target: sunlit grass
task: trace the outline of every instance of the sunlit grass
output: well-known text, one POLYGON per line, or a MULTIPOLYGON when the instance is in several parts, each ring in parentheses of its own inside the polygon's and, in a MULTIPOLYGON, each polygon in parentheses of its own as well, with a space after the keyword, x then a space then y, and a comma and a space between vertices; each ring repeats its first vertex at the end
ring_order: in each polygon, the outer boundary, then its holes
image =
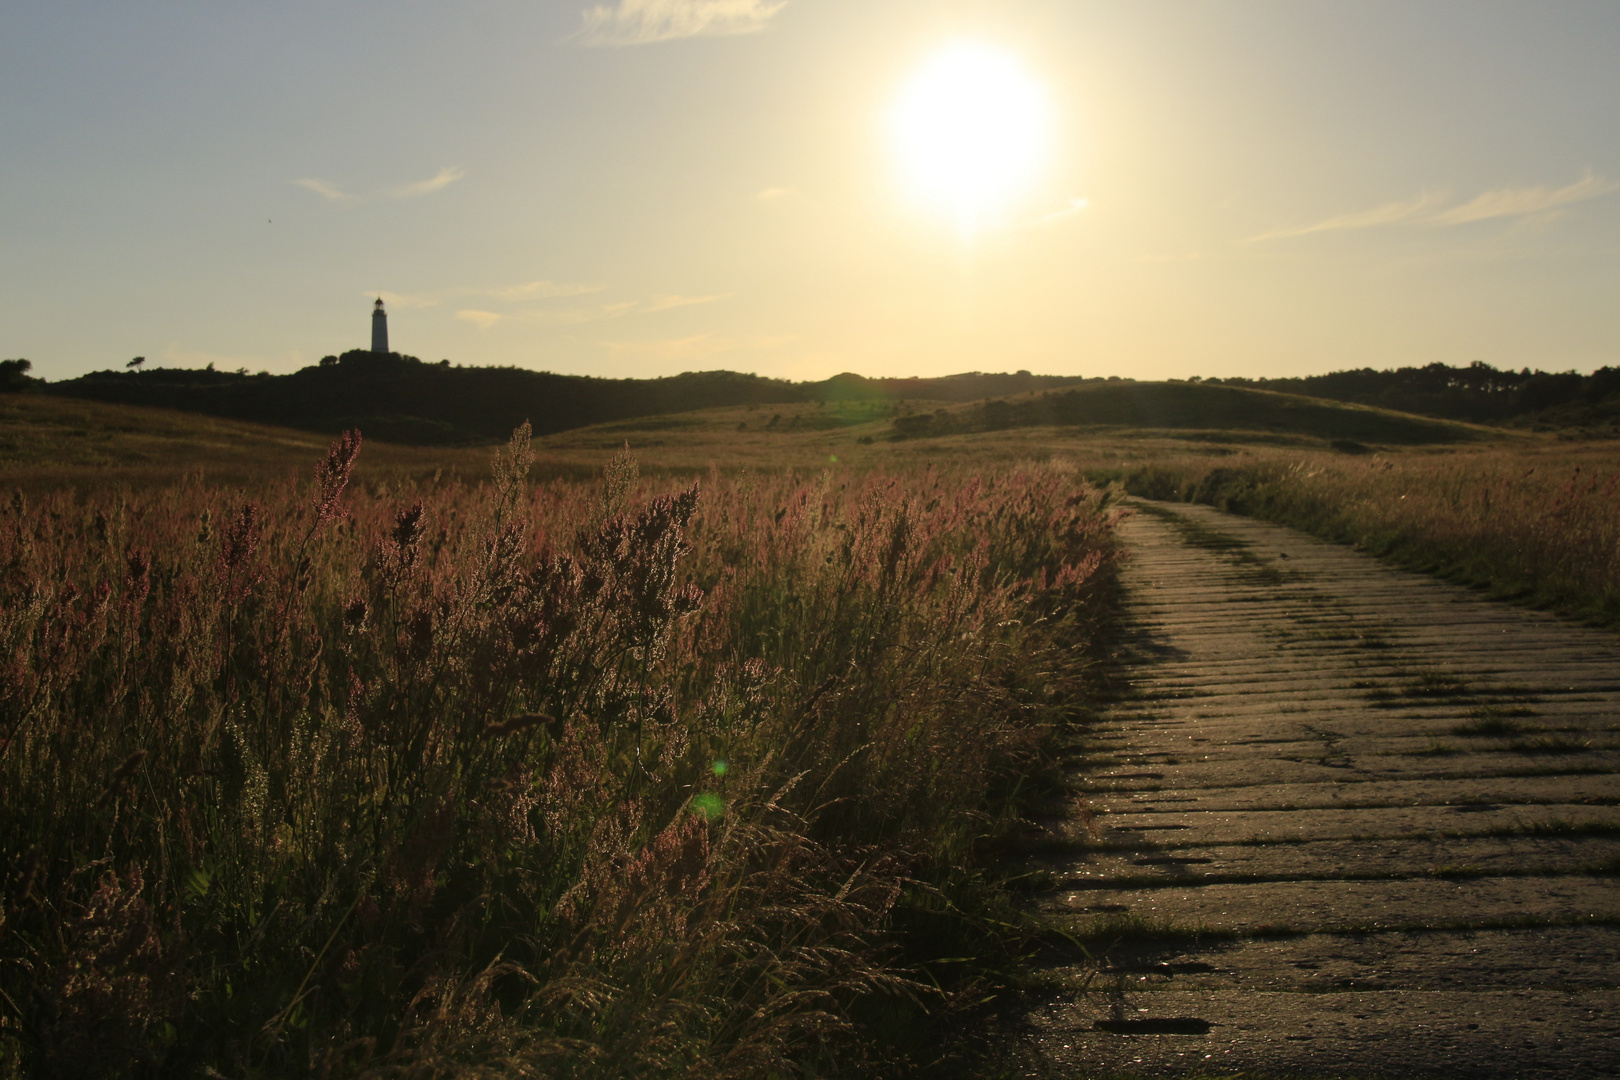
POLYGON ((989 867, 1024 832, 1023 807, 1052 798, 1064 725, 1084 696, 1114 553, 1105 498, 1064 469, 744 470, 642 480, 630 455, 595 455, 596 480, 581 482, 522 434, 497 459, 492 482, 369 466, 335 446, 316 481, 259 478, 245 489, 195 478, 139 489, 112 476, 74 491, 15 491, 0 504, 0 777, 6 828, 1 831, 0 1066, 34 1076, 213 1075, 838 1075, 875 1045, 899 1067, 932 1068, 953 1051, 947 1020, 990 996, 1025 929, 989 867))

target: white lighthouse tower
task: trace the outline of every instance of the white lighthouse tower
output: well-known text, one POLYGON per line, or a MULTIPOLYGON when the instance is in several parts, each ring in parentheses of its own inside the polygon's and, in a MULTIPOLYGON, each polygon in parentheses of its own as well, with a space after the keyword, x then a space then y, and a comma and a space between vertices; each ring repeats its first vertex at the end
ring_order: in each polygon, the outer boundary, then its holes
POLYGON ((375 303, 372 318, 372 328, 371 351, 377 354, 385 354, 389 352, 387 324, 387 318, 383 301, 379 296, 375 303))

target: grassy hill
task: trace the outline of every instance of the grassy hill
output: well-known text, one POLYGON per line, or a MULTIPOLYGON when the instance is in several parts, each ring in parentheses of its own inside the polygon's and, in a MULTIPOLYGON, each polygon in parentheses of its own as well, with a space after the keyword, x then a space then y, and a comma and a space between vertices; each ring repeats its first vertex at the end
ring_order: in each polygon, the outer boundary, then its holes
POLYGON ((698 372, 657 379, 604 379, 511 368, 467 367, 425 363, 413 357, 355 350, 285 376, 190 369, 102 371, 55 383, 32 383, 34 388, 51 395, 113 403, 165 408, 328 433, 354 428, 390 442, 419 445, 468 445, 502 442, 515 426, 528 419, 537 435, 623 420, 731 406, 831 403, 877 407, 902 399, 960 402, 1063 386, 1083 381, 1078 377, 969 373, 941 378, 869 379, 848 373, 821 382, 795 383, 726 371, 698 372))
POLYGON ((1419 445, 1457 442, 1476 438, 1482 430, 1459 423, 1414 416, 1390 410, 1259 390, 1202 383, 1140 383, 1122 382, 1090 382, 1079 388, 1006 400, 990 400, 974 406, 900 415, 894 421, 893 438, 911 438, 1045 426, 1163 430, 1193 432, 1265 434, 1323 440, 1351 453, 1367 444, 1419 445))
MULTIPOLYGON (((1090 381, 1074 387, 963 404, 937 399, 888 399, 886 381, 845 378, 811 386, 835 390, 820 400, 739 404, 646 414, 538 434, 539 471, 562 476, 590 474, 611 453, 628 442, 650 473, 733 468, 907 466, 948 456, 1007 461, 1071 452, 1087 457, 1118 452, 1137 457, 1173 452, 1223 452, 1220 446, 1293 447, 1355 453, 1375 447, 1439 447, 1507 436, 1500 431, 1371 408, 1268 392, 1206 384, 1090 381)), ((31 393, 0 395, 0 483, 33 487, 113 482, 146 485, 201 471, 219 483, 304 471, 323 453, 330 434, 165 409, 31 393)), ((367 440, 360 477, 375 478, 398 474, 483 476, 489 456, 485 446, 407 445, 414 429, 389 423, 386 415, 333 418, 360 428, 367 440)), ((511 406, 467 425, 493 441, 529 417, 511 406)), ((932 393, 966 393, 1007 377, 971 375, 930 381, 932 393)), ((149 376, 141 375, 125 385, 144 385, 149 376)))
MULTIPOLYGON (((308 432, 166 410, 32 394, 0 394, 0 486, 34 489, 126 484, 137 488, 170 483, 196 473, 215 483, 240 484, 304 473, 325 454, 329 438, 308 432)), ((368 439, 364 454, 366 472, 373 476, 453 474, 464 470, 481 476, 487 468, 488 450, 455 450, 392 446, 368 439)))
POLYGON ((1434 362, 1425 366, 1380 370, 1365 368, 1310 376, 1266 379, 1235 378, 1209 380, 1213 382, 1390 408, 1423 415, 1470 422, 1550 429, 1583 430, 1588 434, 1620 434, 1620 368, 1604 366, 1585 376, 1574 371, 1502 370, 1478 361, 1462 368, 1434 362))
POLYGON ((1432 420, 1519 426, 1596 436, 1620 434, 1620 369, 1604 368, 1592 374, 1499 371, 1486 365, 1350 371, 1290 379, 1218 379, 1162 384, 1068 376, 972 372, 941 377, 873 378, 847 373, 817 382, 794 382, 726 371, 692 372, 658 379, 606 379, 523 369, 428 364, 410 356, 355 350, 287 375, 188 369, 102 371, 50 384, 27 377, 27 360, 0 362, 0 392, 24 390, 80 399, 172 409, 331 434, 356 426, 372 436, 401 444, 447 446, 497 443, 526 418, 538 435, 721 407, 837 406, 843 422, 927 413, 935 417, 904 420, 898 431, 903 437, 1035 425, 1106 425, 1270 431, 1405 444, 1450 440, 1457 430, 1441 424, 1392 423, 1392 415, 1423 416, 1432 420), (975 419, 949 407, 985 401, 984 416, 975 419), (1329 403, 1368 407, 1361 413, 1336 411, 1329 403), (1268 391, 1274 395, 1268 404, 1244 394, 1268 391))

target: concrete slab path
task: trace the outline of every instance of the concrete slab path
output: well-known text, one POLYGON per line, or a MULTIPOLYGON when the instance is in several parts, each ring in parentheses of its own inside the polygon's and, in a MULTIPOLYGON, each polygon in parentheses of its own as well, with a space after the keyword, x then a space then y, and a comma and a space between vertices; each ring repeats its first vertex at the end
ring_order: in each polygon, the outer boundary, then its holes
POLYGON ((1144 503, 1128 523, 1126 692, 1099 723, 1079 784, 1087 796, 1066 849, 1043 859, 1054 887, 1037 901, 1085 942, 1091 957, 1052 965, 1060 990, 1031 1017, 1050 1076, 1265 1073, 1329 1077, 1599 1078, 1620 1074, 1620 636, 1506 605, 1288 530, 1194 505, 1144 503))

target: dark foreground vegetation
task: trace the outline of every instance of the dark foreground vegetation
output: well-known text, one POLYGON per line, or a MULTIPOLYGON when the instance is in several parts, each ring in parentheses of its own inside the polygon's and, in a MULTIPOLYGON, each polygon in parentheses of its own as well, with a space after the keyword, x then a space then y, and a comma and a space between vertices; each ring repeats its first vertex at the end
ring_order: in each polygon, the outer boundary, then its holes
POLYGON ((308 480, 244 494, 194 481, 150 491, 11 497, 0 511, 0 884, 0 1076, 741 1077, 937 1073, 968 1052, 959 1021, 991 996, 1018 922, 989 868, 1050 770, 1052 741, 1080 697, 1114 556, 1105 499, 1058 469, 710 477, 650 497, 626 453, 596 483, 531 482, 528 430, 518 432, 485 483, 347 484, 360 442, 345 436, 308 480))

